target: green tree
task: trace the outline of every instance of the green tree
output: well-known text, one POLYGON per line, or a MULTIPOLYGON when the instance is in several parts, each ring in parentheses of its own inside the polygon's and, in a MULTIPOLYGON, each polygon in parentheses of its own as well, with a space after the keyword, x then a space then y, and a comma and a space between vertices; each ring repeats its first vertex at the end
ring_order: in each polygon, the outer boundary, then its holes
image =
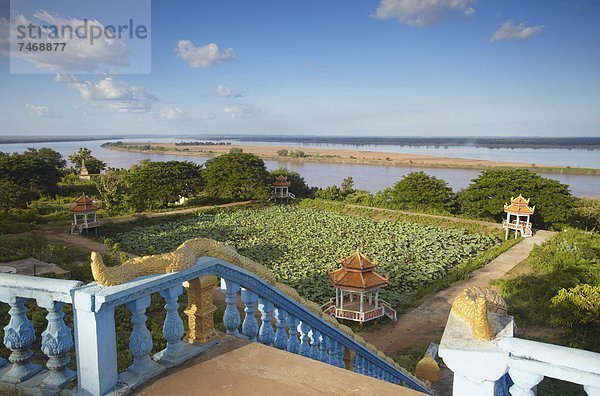
POLYGON ((304 178, 297 172, 286 170, 288 169, 280 168, 282 169, 277 169, 270 172, 271 176, 271 183, 273 183, 278 176, 285 176, 290 184, 289 191, 299 198, 308 197, 314 195, 315 188, 312 188, 308 186, 304 178))
POLYGON ((243 149, 242 148, 234 147, 232 148, 230 148, 229 153, 233 154, 236 153, 243 153, 243 149))
POLYGON ((286 149, 281 149, 277 151, 277 155, 283 157, 288 156, 288 150, 286 149))
MULTIPOLYGON (((177 161, 159 162, 146 161, 132 167, 124 179, 127 187, 126 202, 137 211, 160 208, 166 208, 169 204, 177 201, 182 197, 190 197, 200 192, 202 188, 201 166, 188 161, 182 162, 177 161)), ((114 179, 113 184, 111 188, 114 188, 114 179)))
POLYGON ((265 199, 269 197, 269 187, 270 175, 266 168, 264 161, 255 155, 247 153, 230 153, 213 158, 207 161, 203 173, 203 177, 206 185, 205 190, 207 195, 218 198, 233 199, 265 199))
POLYGON ((320 189, 315 192, 315 197, 321 199, 337 201, 344 201, 344 196, 341 189, 337 185, 333 185, 324 189, 320 189))
POLYGON ((5 180, 19 186, 25 190, 31 192, 31 194, 26 194, 30 201, 42 195, 53 195, 56 193, 58 184, 62 176, 63 172, 60 161, 61 155, 50 149, 30 150, 23 154, 16 153, 8 154, 0 153, 0 180, 5 180))
POLYGON ((26 208, 28 203, 35 199, 35 196, 33 192, 9 180, 5 179, 0 179, 0 211, 6 211, 15 208, 26 208))
POLYGON ((406 175, 393 186, 390 195, 391 199, 386 207, 403 210, 427 211, 448 213, 452 212, 454 207, 454 195, 452 190, 444 180, 429 175, 424 172, 420 171, 418 172, 412 172, 406 175))
POLYGON ((69 156, 69 160, 78 173, 81 172, 82 165, 85 161, 85 166, 90 174, 98 174, 102 171, 106 169, 107 165, 106 163, 91 155, 92 151, 89 149, 84 147, 79 149, 76 153, 74 153, 69 156))
POLYGON ((289 154, 290 157, 295 158, 303 158, 307 157, 307 156, 304 151, 300 150, 296 150, 298 151, 291 151, 289 154))
POLYGON ((48 164, 48 165, 57 169, 62 170, 66 168, 66 161, 60 153, 50 148, 43 148, 37 149, 33 148, 29 148, 23 153, 26 155, 30 155, 38 158, 42 160, 48 164))
POLYGON ((103 208, 112 213, 117 213, 123 204, 123 200, 125 192, 124 183, 124 179, 126 172, 116 169, 109 169, 107 172, 94 179, 103 208))
POLYGON ((577 203, 577 199, 570 193, 568 186, 552 179, 542 177, 526 169, 491 169, 485 171, 466 188, 458 192, 458 201, 461 213, 478 218, 500 221, 504 216, 503 205, 509 202, 510 198, 521 194, 525 197, 531 199, 531 205, 535 205, 536 209, 532 221, 536 227, 560 229, 572 220, 573 210, 577 203))
POLYGON ((345 178, 344 178, 341 184, 341 187, 342 193, 345 197, 346 196, 353 193, 355 191, 354 188, 354 182, 353 177, 349 176, 345 178))

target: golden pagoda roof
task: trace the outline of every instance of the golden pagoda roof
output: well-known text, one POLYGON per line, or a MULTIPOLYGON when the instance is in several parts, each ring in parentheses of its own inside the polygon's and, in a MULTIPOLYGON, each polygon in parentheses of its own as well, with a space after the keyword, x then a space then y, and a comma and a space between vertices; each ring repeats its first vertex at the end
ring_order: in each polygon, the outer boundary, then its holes
POLYGON ((511 197, 511 203, 504 205, 504 212, 509 213, 523 215, 532 215, 535 210, 535 206, 531 207, 530 208, 529 203, 530 199, 526 199, 520 194, 517 198, 511 197))
POLYGON ((341 261, 342 267, 335 271, 329 272, 329 277, 335 287, 341 287, 365 290, 387 286, 389 280, 374 271, 376 265, 358 250, 356 252, 341 261))
POLYGON ((290 185, 290 184, 286 177, 282 175, 278 176, 277 176, 276 180, 273 184, 273 186, 280 187, 285 187, 290 185))
POLYGON ((83 194, 80 198, 78 198, 75 205, 71 210, 72 213, 85 213, 94 212, 98 210, 99 208, 93 204, 93 200, 83 194))

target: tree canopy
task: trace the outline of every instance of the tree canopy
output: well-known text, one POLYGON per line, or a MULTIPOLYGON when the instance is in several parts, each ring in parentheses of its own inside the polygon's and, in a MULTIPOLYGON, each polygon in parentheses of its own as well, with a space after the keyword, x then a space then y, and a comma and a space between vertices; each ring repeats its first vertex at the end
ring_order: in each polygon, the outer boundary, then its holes
MULTIPOLYGON (((127 203, 136 210, 144 210, 168 207, 169 204, 177 201, 182 197, 190 197, 200 192, 202 188, 201 166, 187 161, 181 162, 177 161, 159 162, 145 161, 131 168, 125 179, 127 187, 127 203)), ((106 185, 107 189, 115 189, 114 185, 110 186, 106 185)), ((115 180, 109 181, 107 178, 106 182, 112 184, 115 180)))
POLYGON ((449 213, 453 211, 454 207, 454 195, 452 190, 444 180, 435 177, 427 174, 422 171, 410 173, 397 182, 389 192, 390 199, 386 206, 393 209, 442 212, 449 213))
POLYGON ((106 169, 107 165, 106 163, 91 155, 92 151, 89 149, 84 147, 79 149, 76 153, 74 153, 69 156, 69 160, 77 172, 81 172, 82 165, 84 162, 86 168, 90 174, 98 174, 102 171, 106 169))
POLYGON ((28 149, 24 154, 14 153, 10 154, 0 153, 0 180, 3 180, 4 200, 3 207, 12 207, 11 202, 23 202, 28 203, 42 195, 52 195, 56 193, 58 184, 63 174, 63 169, 65 165, 61 155, 52 149, 45 148, 40 150, 28 149))
POLYGON ((269 187, 270 175, 266 168, 264 161, 255 155, 248 153, 229 153, 211 159, 206 162, 203 172, 203 178, 205 182, 205 191, 207 195, 217 198, 232 199, 266 199, 269 195, 269 187))
POLYGON ((569 222, 573 214, 573 208, 577 205, 577 200, 570 192, 568 186, 552 179, 542 177, 526 169, 491 169, 485 171, 466 188, 458 192, 458 200, 462 213, 475 217, 499 221, 504 217, 503 205, 509 202, 511 197, 515 197, 521 194, 526 198, 531 198, 531 205, 535 205, 536 209, 532 220, 535 226, 541 228, 560 228, 569 222))

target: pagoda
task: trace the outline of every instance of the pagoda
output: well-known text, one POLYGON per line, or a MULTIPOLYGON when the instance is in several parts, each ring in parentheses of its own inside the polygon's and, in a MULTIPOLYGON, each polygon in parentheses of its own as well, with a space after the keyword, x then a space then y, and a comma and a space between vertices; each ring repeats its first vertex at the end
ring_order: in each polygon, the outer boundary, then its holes
POLYGON ((345 319, 363 323, 384 316, 396 320, 396 311, 386 302, 379 298, 379 290, 388 285, 388 279, 375 272, 375 264, 358 250, 340 262, 342 267, 328 274, 336 290, 336 296, 321 308, 326 312, 339 319, 345 319))
POLYGON ((290 183, 285 176, 279 174, 273 184, 273 188, 272 199, 276 201, 281 200, 279 201, 284 201, 288 202, 291 200, 295 200, 295 195, 289 191, 290 183))
POLYGON ((511 203, 504 205, 504 212, 507 213, 507 217, 503 221, 503 227, 506 231, 505 239, 508 239, 510 231, 514 231, 515 239, 519 236, 526 237, 530 237, 533 235, 532 230, 532 225, 529 218, 534 214, 535 206, 531 207, 529 205, 529 199, 525 199, 520 193, 519 196, 515 198, 511 197, 511 203))
POLYGON ((97 229, 100 225, 100 223, 97 219, 96 213, 99 208, 93 204, 92 200, 84 194, 79 198, 77 200, 75 206, 71 209, 71 213, 73 213, 73 219, 71 229, 71 235, 80 235, 85 231, 93 228, 97 235, 97 229))

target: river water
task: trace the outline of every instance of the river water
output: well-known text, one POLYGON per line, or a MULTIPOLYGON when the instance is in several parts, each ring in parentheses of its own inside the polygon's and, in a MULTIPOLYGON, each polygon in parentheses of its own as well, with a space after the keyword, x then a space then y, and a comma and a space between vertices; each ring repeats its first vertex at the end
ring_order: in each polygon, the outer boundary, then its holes
MULTIPOLYGON (((324 187, 335 184, 339 185, 345 177, 350 176, 354 179, 356 188, 375 192, 392 185, 405 175, 413 171, 424 171, 429 174, 443 179, 456 191, 466 187, 481 172, 477 170, 363 165, 324 163, 302 163, 287 161, 264 161, 269 169, 284 168, 299 172, 311 186, 324 187)), ((304 144, 304 146, 366 150, 371 151, 423 154, 462 158, 468 158, 535 163, 549 165, 577 166, 595 168, 600 168, 600 152, 595 150, 539 149, 492 149, 462 146, 445 148, 379 145, 304 144)), ((61 153, 65 158, 82 147, 90 148, 94 155, 107 163, 111 167, 127 168, 143 159, 149 159, 154 161, 187 160, 202 164, 209 158, 198 156, 183 156, 146 153, 125 152, 105 149, 99 146, 108 140, 94 141, 0 144, 0 152, 21 152, 30 147, 36 148, 49 147, 61 153)), ((600 196, 600 176, 545 174, 542 176, 555 179, 570 186, 572 193, 578 196, 600 196)), ((180 140, 169 138, 153 138, 152 142, 171 142, 180 140)), ((128 142, 146 143, 149 139, 127 139, 128 142)), ((264 141, 251 144, 270 145, 278 144, 264 141)), ((293 144, 293 146, 302 146, 302 144, 293 144)))

